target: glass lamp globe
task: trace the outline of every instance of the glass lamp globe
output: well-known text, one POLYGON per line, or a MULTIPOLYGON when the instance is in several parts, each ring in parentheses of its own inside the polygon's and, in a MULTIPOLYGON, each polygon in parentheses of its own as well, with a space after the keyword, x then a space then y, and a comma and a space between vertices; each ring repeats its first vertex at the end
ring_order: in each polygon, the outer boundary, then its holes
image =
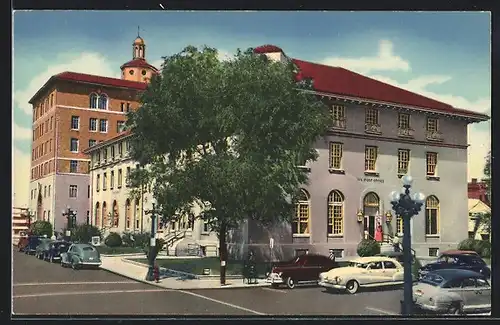
POLYGON ((413 200, 418 203, 423 204, 425 201, 426 196, 423 193, 419 192, 418 193, 414 193, 413 196, 413 200))
POLYGON ((389 196, 390 202, 399 200, 400 194, 396 191, 392 191, 389 196))
POLYGON ((410 175, 406 175, 402 177, 402 181, 405 186, 411 186, 413 181, 413 179, 410 175))

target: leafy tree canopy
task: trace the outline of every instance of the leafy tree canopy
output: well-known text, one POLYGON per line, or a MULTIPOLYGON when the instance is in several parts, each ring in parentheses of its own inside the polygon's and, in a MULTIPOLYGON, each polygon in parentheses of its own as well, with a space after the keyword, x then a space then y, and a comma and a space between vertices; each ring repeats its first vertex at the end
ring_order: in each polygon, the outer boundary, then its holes
POLYGON ((46 235, 49 239, 53 234, 53 227, 51 223, 47 221, 39 220, 31 224, 31 231, 34 235, 38 236, 42 236, 46 235))
POLYGON ((271 223, 290 218, 293 204, 286 197, 293 197, 300 185, 307 182, 308 176, 306 171, 295 166, 317 159, 317 153, 312 144, 326 133, 329 123, 328 109, 318 98, 299 89, 311 87, 309 82, 295 82, 296 67, 291 62, 286 64, 270 61, 263 55, 254 54, 251 48, 244 52, 238 51, 233 59, 222 61, 218 59, 216 49, 205 47, 201 49, 189 46, 180 53, 164 58, 161 76, 153 78, 150 85, 141 97, 142 106, 138 111, 129 113, 128 126, 135 135, 131 140, 132 155, 144 168, 132 173, 132 186, 140 186, 141 179, 154 180, 152 188, 154 195, 162 209, 164 222, 171 221, 174 216, 189 212, 194 201, 202 207, 202 218, 210 223, 215 231, 224 232, 248 217, 267 223, 271 223))

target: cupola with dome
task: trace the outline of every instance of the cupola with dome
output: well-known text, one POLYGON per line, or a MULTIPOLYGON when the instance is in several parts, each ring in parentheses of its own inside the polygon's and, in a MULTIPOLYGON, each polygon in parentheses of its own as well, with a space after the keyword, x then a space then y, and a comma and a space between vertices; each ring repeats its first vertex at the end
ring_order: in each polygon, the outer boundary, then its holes
POLYGON ((121 71, 121 78, 125 80, 140 82, 149 82, 153 74, 157 74, 159 72, 158 69, 153 66, 146 61, 146 45, 144 40, 139 34, 139 27, 137 36, 132 45, 133 47, 133 56, 132 60, 127 62, 120 67, 121 71))

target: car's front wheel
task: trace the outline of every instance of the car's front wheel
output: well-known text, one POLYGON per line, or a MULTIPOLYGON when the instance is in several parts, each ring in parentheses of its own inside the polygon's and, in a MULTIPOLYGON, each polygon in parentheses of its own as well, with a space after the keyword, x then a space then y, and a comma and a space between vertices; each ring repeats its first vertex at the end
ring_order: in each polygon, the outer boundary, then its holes
POLYGON ((287 277, 285 282, 288 289, 294 289, 295 287, 295 280, 291 277, 287 277))
POLYGON ((347 282, 346 287, 346 291, 351 294, 354 294, 358 292, 359 288, 359 284, 358 282, 354 280, 351 280, 347 282))
POLYGON ((448 310, 447 314, 452 315, 459 315, 463 314, 462 306, 461 303, 457 302, 452 304, 451 304, 448 310))

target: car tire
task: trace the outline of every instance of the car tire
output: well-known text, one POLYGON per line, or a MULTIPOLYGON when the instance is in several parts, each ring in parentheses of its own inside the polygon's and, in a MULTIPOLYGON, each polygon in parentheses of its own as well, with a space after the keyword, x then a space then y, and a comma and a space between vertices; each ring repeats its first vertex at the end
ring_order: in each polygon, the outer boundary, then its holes
POLYGON ((74 270, 78 270, 80 268, 78 264, 73 261, 72 260, 71 265, 72 269, 74 270))
POLYGON ((463 314, 462 307, 462 305, 461 304, 457 302, 458 303, 453 303, 449 308, 447 314, 452 315, 459 315, 463 314))
POLYGON ((359 284, 358 282, 354 280, 351 280, 347 282, 346 287, 346 291, 351 294, 354 294, 358 292, 359 288, 359 284))
POLYGON ((295 287, 295 280, 291 277, 287 277, 285 281, 286 285, 288 289, 294 289, 295 287))

